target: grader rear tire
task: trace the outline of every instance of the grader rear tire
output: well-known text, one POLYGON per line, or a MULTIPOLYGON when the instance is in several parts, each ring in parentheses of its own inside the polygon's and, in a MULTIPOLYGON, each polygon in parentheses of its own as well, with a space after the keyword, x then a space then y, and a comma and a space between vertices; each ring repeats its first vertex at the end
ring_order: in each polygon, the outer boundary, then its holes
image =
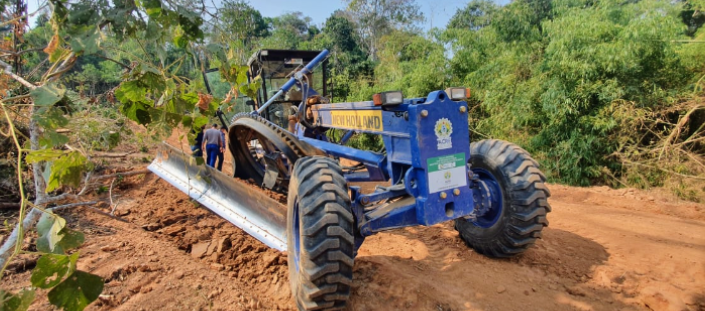
POLYGON ((303 157, 296 162, 289 186, 288 197, 288 216, 287 227, 289 276, 292 292, 299 310, 335 310, 344 308, 349 297, 352 278, 354 251, 353 225, 354 221, 346 182, 339 164, 333 159, 321 156, 303 157))
POLYGON ((455 227, 466 244, 477 252, 490 257, 511 257, 524 252, 541 236, 541 230, 549 224, 546 215, 552 209, 546 199, 551 195, 545 184, 545 177, 538 167, 538 163, 530 157, 529 153, 514 144, 498 140, 484 140, 470 144, 470 163, 473 174, 479 177, 495 195, 495 200, 490 210, 473 220, 461 218, 455 220, 455 227))

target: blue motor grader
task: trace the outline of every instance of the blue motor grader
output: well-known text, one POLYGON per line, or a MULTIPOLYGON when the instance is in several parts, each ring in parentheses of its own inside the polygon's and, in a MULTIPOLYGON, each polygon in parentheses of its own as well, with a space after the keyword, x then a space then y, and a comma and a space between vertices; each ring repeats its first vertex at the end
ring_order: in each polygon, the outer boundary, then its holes
POLYGON ((227 117, 229 149, 234 163, 234 175, 225 174, 203 165, 197 165, 192 156, 165 145, 149 168, 161 177, 216 213, 272 248, 287 252, 292 293, 299 310, 331 310, 344 308, 350 295, 355 255, 367 236, 391 229, 453 221, 461 239, 474 250, 490 257, 509 257, 523 253, 540 237, 550 211, 545 177, 527 151, 509 142, 491 139, 472 142, 468 126, 468 89, 461 87, 433 91, 423 98, 405 98, 400 90, 375 94, 369 101, 331 103, 325 69, 328 51, 303 51, 259 50, 249 61, 249 78, 264 81, 257 97, 248 102, 252 110, 227 117), (347 145, 352 136, 360 133, 380 135, 384 149, 372 151, 355 149, 347 145), (246 186, 238 179, 253 181, 260 187, 287 194, 288 206, 280 205, 263 193, 246 186), (379 182, 375 190, 366 192, 356 185, 360 182, 379 182))

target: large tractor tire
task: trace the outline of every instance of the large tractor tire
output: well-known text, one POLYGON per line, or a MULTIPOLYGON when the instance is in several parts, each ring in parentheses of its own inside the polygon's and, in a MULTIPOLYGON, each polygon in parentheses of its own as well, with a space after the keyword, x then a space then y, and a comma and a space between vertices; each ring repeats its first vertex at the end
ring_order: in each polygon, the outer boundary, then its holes
POLYGON ((545 176, 539 169, 538 163, 530 157, 529 153, 516 145, 503 141, 490 139, 472 143, 470 147, 470 168, 474 176, 479 179, 483 192, 491 194, 484 201, 485 207, 477 204, 484 212, 474 219, 459 218, 455 220, 455 227, 466 244, 477 252, 487 256, 501 258, 514 256, 524 252, 540 238, 542 229, 549 224, 546 215, 552 210, 546 199, 551 195, 545 183, 545 176))
POLYGON ((289 276, 292 292, 299 310, 335 310, 344 308, 350 294, 353 273, 354 243, 354 220, 347 185, 339 164, 333 159, 320 156, 302 157, 295 165, 289 185, 288 198, 288 214, 287 227, 289 276))

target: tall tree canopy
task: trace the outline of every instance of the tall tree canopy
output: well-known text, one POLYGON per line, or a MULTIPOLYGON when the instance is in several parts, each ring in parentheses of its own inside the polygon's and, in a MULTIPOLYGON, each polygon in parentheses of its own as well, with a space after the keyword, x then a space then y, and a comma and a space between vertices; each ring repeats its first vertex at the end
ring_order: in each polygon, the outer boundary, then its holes
POLYGON ((380 38, 396 29, 413 30, 417 30, 417 23, 423 21, 424 17, 418 4, 412 0, 344 0, 352 17, 356 20, 359 26, 358 30, 368 53, 375 61, 380 38))

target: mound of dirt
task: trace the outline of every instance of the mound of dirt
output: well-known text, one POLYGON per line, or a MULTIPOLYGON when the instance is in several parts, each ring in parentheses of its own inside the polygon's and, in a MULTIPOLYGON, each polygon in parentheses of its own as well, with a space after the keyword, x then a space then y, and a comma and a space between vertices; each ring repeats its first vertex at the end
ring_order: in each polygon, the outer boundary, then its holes
MULTIPOLYGON (((521 256, 507 260, 490 259, 474 252, 465 246, 450 223, 393 230, 368 237, 355 260, 353 289, 349 310, 705 310, 705 223, 702 219, 703 205, 677 202, 654 194, 636 190, 624 192, 600 188, 577 188, 551 185, 553 211, 548 217, 551 223, 535 246, 521 256)), ((286 255, 269 248, 198 204, 153 174, 127 176, 117 195, 120 201, 116 213, 124 222, 80 209, 71 211, 65 216, 73 226, 87 234, 87 242, 81 249, 80 268, 97 274, 106 279, 106 287, 101 299, 90 306, 89 310, 295 310, 289 287, 286 255)), ((20 271, 3 279, 3 288, 14 291, 29 284, 29 273, 20 271)), ((36 310, 48 309, 45 299, 32 306, 36 310)), ((274 195, 282 203, 285 197, 274 195)))
MULTIPOLYGON (((269 303, 284 308, 291 307, 288 283, 278 281, 287 279, 288 268, 285 255, 278 251, 268 247, 241 230, 191 200, 184 194, 173 188, 166 182, 151 174, 138 185, 130 190, 124 195, 132 200, 120 205, 116 212, 131 222, 152 233, 159 240, 174 246, 205 265, 236 279, 254 292, 267 297, 269 303)), ((284 200, 284 196, 272 193, 273 197, 284 200)), ((251 185, 243 186, 256 187, 251 185)))

